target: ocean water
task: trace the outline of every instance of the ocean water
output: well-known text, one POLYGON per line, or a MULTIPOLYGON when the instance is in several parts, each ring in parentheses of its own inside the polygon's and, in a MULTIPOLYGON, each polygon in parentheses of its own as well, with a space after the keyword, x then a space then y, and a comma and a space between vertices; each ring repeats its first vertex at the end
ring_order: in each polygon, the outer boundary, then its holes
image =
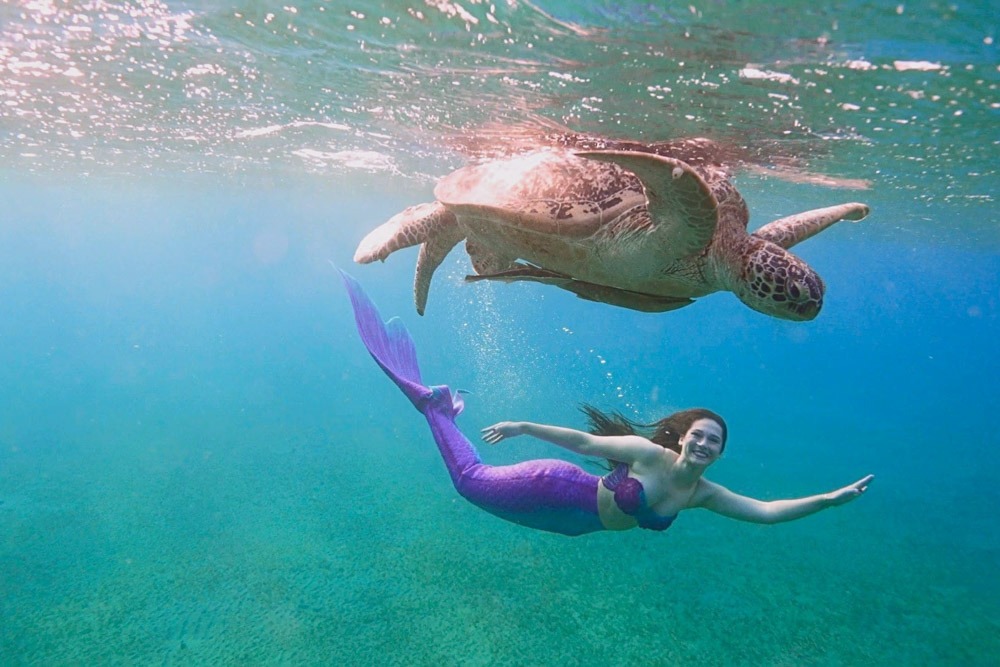
MULTIPOLYGON (((992 665, 1000 662, 1000 440, 996 434, 1000 279, 1000 68, 996 3, 465 1, 230 2, 0 0, 0 665, 438 664, 475 665, 992 665), (457 249, 438 270, 424 317, 412 305, 413 249, 371 266, 352 266, 353 249, 367 232, 406 206, 431 199, 434 180, 463 164, 544 144, 562 132, 637 141, 706 135, 732 150, 735 182, 749 203, 752 227, 801 210, 854 200, 872 206, 868 220, 837 225, 795 248, 827 282, 825 309, 812 323, 782 322, 751 311, 725 292, 675 312, 649 315, 591 303, 540 285, 465 284, 469 260, 457 249), (386 315, 401 315, 416 340, 425 379, 470 391, 459 425, 470 435, 498 420, 521 419, 581 427, 580 401, 651 420, 679 407, 705 405, 727 417, 730 445, 708 476, 742 493, 768 499, 822 493, 874 472, 872 489, 856 502, 793 523, 758 527, 691 510, 665 534, 637 531, 566 538, 510 525, 465 503, 452 488, 423 420, 377 369, 358 341, 345 293, 330 262, 357 276, 386 315)), ((522 438, 482 452, 490 464, 563 455, 552 446, 522 438)))

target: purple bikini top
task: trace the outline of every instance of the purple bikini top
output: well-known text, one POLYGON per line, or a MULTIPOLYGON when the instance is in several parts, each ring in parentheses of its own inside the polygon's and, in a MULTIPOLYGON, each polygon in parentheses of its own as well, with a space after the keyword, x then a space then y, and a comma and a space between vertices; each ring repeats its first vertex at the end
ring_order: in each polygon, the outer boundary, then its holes
POLYGON ((663 531, 670 527, 677 515, 666 517, 659 515, 648 506, 644 488, 640 481, 628 476, 629 468, 627 464, 618 463, 612 471, 603 478, 603 483, 606 488, 613 492, 615 503, 622 512, 636 519, 639 527, 650 530, 663 531))

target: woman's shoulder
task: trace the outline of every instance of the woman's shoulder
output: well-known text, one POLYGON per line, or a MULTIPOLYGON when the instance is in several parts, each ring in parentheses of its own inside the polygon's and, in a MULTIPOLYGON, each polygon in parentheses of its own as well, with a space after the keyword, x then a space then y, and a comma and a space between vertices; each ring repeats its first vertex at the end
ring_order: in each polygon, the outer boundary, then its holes
POLYGON ((706 503, 719 494, 727 491, 726 487, 702 477, 698 481, 697 485, 688 503, 688 507, 704 507, 706 503))
POLYGON ((636 457, 636 462, 646 468, 669 468, 676 460, 679 455, 675 452, 640 435, 633 435, 631 436, 622 436, 632 439, 634 446, 640 455, 636 457))

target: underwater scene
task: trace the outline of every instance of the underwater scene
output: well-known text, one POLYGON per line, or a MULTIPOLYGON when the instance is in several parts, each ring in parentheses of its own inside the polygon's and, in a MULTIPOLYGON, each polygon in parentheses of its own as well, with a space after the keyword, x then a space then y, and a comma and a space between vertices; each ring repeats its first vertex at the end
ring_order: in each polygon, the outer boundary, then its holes
POLYGON ((995 2, 804 2, 480 0, 0 0, 0 665, 994 665, 1000 663, 1000 384, 1000 56, 995 2), (647 510, 678 515, 668 530, 593 530, 577 536, 520 524, 451 480, 447 448, 464 432, 489 467, 560 458, 592 476, 606 475, 600 456, 527 435, 490 444, 479 433, 508 420, 587 430, 583 403, 646 425, 684 408, 707 407, 726 421, 725 450, 706 453, 685 436, 675 464, 697 472, 695 500, 658 502, 656 476, 644 477, 647 510), (379 364, 366 351, 340 270, 352 276, 392 326, 379 364), (408 350, 400 325, 411 335, 422 381, 412 405, 381 368, 408 350), (530 172, 509 167, 538 149, 561 157, 530 172), (444 395, 465 403, 434 422, 427 406, 444 395), (786 512, 775 526, 759 520, 764 507, 786 512))

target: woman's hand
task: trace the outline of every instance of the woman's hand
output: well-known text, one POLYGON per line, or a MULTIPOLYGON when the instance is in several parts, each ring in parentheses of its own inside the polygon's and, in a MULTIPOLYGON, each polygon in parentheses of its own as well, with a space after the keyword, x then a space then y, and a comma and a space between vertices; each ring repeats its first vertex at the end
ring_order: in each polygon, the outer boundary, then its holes
POLYGON ((863 478, 849 485, 828 494, 829 500, 831 506, 841 505, 856 499, 866 491, 869 485, 874 478, 874 475, 868 475, 863 478))
POLYGON ((491 426, 482 429, 481 434, 483 441, 489 444, 494 445, 507 438, 519 436, 523 433, 521 422, 508 422, 500 422, 491 426))

